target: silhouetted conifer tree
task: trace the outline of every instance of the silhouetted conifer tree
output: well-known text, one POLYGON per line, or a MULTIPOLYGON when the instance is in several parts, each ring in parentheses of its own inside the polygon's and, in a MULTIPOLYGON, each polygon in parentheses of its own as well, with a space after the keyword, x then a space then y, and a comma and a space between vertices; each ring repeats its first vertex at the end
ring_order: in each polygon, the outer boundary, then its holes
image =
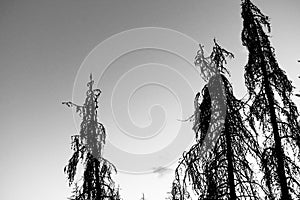
POLYGON ((296 107, 291 98, 293 87, 286 74, 279 66, 275 58, 274 49, 270 44, 269 37, 266 33, 270 31, 270 27, 269 18, 263 14, 250 0, 242 0, 242 7, 243 28, 241 37, 244 46, 246 46, 249 52, 248 57, 248 62, 245 68, 245 81, 251 100, 249 111, 249 122, 253 124, 253 129, 259 129, 254 125, 260 124, 260 131, 263 138, 263 150, 261 160, 261 165, 264 172, 263 180, 268 189, 268 195, 269 199, 279 199, 283 200, 296 199, 300 199, 300 170, 299 166, 300 128, 297 122, 298 112, 296 107))
POLYGON ((221 47, 214 41, 213 51, 209 57, 205 57, 201 45, 196 57, 195 65, 200 67, 201 74, 208 82, 202 90, 202 94, 198 93, 195 98, 194 129, 196 136, 196 142, 189 151, 184 153, 182 158, 175 172, 175 179, 172 186, 171 197, 172 200, 180 200, 193 199, 190 189, 199 200, 211 200, 228 199, 232 200, 241 199, 260 199, 259 194, 260 186, 255 179, 253 169, 248 159, 259 154, 259 149, 255 138, 244 125, 243 119, 240 113, 243 103, 234 97, 232 87, 226 77, 227 70, 224 66, 226 57, 233 57, 233 54, 227 51, 221 47), (202 95, 202 102, 199 104, 200 95, 202 95))
POLYGON ((104 126, 97 120, 98 99, 101 92, 99 89, 93 89, 94 82, 91 74, 90 80, 87 84, 88 88, 85 101, 82 107, 71 102, 62 102, 69 107, 75 107, 77 111, 83 119, 80 126, 80 133, 71 137, 73 154, 68 163, 69 164, 65 166, 64 171, 67 175, 70 187, 72 186, 77 170, 80 161, 83 165, 83 174, 79 181, 75 181, 75 186, 73 192, 73 194, 70 199, 75 200, 120 200, 119 189, 115 187, 115 184, 111 177, 112 172, 116 172, 116 167, 107 160, 102 157, 102 152, 105 141, 106 134, 104 126))

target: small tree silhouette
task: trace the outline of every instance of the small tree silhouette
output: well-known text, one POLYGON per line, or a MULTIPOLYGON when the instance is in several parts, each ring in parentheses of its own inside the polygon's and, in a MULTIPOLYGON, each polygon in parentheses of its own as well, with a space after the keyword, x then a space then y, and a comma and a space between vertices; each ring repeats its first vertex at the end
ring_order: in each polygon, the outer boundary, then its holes
POLYGON ((205 58, 201 46, 197 54, 195 64, 200 67, 201 74, 208 82, 202 90, 202 101, 199 105, 200 92, 195 96, 194 130, 196 134, 196 144, 192 146, 190 150, 184 153, 183 157, 175 171, 175 179, 172 186, 171 197, 172 200, 179 200, 192 199, 188 186, 188 182, 191 184, 192 190, 199 200, 207 200, 228 199, 232 200, 239 199, 260 199, 258 189, 261 188, 255 179, 252 167, 248 160, 249 155, 256 156, 260 152, 255 138, 248 130, 244 123, 240 113, 243 103, 234 97, 232 87, 224 74, 228 73, 224 66, 226 57, 234 57, 231 53, 220 47, 214 39, 214 47, 210 57, 205 58), (225 109, 219 108, 225 105, 225 109))
POLYGON ((299 154, 300 146, 300 128, 297 121, 299 115, 296 107, 291 98, 292 93, 294 88, 284 72, 279 66, 275 58, 274 48, 270 44, 269 38, 265 31, 270 32, 270 27, 269 18, 263 14, 250 0, 242 0, 242 14, 243 22, 242 41, 244 46, 246 46, 249 52, 248 57, 248 62, 245 68, 245 77, 246 85, 251 100, 248 114, 249 116, 249 121, 254 129, 258 129, 254 124, 260 124, 261 135, 263 138, 263 149, 261 163, 264 174, 263 180, 268 189, 268 195, 269 199, 279 199, 283 200, 296 199, 300 199, 300 168, 299 164, 300 158, 299 154))
POLYGON ((145 196, 143 192, 142 197, 140 200, 145 200, 145 196))
POLYGON ((71 136, 73 154, 68 163, 63 170, 67 175, 70 187, 74 182, 73 194, 70 199, 75 200, 120 200, 119 189, 115 187, 115 184, 111 177, 112 172, 116 172, 116 169, 112 163, 102 157, 102 152, 105 142, 106 134, 104 126, 97 120, 98 99, 101 92, 99 89, 93 89, 94 82, 92 79, 92 75, 90 75, 90 80, 87 85, 88 89, 86 95, 85 103, 81 106, 75 104, 71 102, 62 102, 69 107, 75 107, 77 111, 83 119, 80 126, 80 134, 71 136), (80 160, 83 165, 83 169, 84 171, 80 181, 73 181, 77 172, 77 168, 80 160), (82 182, 81 186, 78 185, 82 182))

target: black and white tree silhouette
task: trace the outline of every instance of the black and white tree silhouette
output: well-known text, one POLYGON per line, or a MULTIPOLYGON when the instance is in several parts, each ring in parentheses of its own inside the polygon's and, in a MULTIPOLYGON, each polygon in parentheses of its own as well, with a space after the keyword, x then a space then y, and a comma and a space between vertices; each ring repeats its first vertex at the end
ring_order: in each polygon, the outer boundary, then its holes
POLYGON ((270 32, 270 25, 269 18, 262 13, 250 0, 242 0, 242 7, 243 28, 241 37, 243 45, 246 46, 249 52, 248 57, 248 62, 245 68, 245 80, 251 101, 248 111, 249 118, 249 122, 253 124, 252 127, 258 131, 263 139, 262 145, 263 149, 261 160, 261 164, 264 174, 263 180, 268 190, 268 195, 269 199, 279 199, 283 200, 296 199, 300 199, 300 168, 299 161, 300 157, 299 153, 300 143, 300 128, 297 121, 299 115, 296 107, 291 98, 293 87, 286 74, 279 66, 275 58, 274 48, 270 44, 268 33, 270 32))
POLYGON ((74 107, 83 119, 80 125, 80 133, 72 136, 72 146, 73 154, 68 163, 63 170, 67 175, 70 187, 74 184, 73 194, 69 199, 76 200, 120 200, 119 189, 115 187, 115 184, 111 176, 113 172, 117 172, 115 166, 103 157, 102 153, 105 142, 106 134, 104 126, 97 120, 98 99, 101 92, 99 89, 93 89, 94 82, 91 74, 90 80, 87 84, 88 88, 85 101, 82 107, 71 102, 62 102, 69 107, 74 107), (82 163, 83 171, 83 175, 81 175, 79 181, 75 180, 75 177, 78 171, 78 166, 82 163))
POLYGON ((228 73, 225 67, 227 57, 231 58, 234 55, 225 50, 214 41, 213 51, 209 57, 204 57, 204 52, 201 46, 197 54, 195 64, 200 67, 201 74, 208 82, 202 90, 202 94, 198 93, 195 98, 195 102, 194 125, 193 129, 196 135, 196 142, 189 151, 185 152, 175 172, 175 179, 172 186, 171 199, 176 200, 192 199, 193 194, 200 200, 230 199, 230 200, 241 199, 260 199, 258 190, 262 189, 255 178, 252 166, 248 159, 251 157, 256 157, 259 153, 259 148, 255 138, 244 124, 243 119, 240 112, 243 105, 241 101, 235 98, 232 87, 225 75, 228 73), (202 96, 202 101, 199 103, 200 96, 202 96))

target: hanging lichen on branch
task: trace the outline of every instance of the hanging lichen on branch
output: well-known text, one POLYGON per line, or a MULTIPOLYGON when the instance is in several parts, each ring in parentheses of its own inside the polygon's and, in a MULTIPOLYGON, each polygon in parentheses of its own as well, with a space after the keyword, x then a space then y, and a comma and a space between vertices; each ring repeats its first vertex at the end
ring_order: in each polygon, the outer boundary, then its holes
POLYGON ((232 199, 259 199, 259 195, 258 191, 261 187, 256 180, 250 162, 247 160, 248 156, 259 154, 259 149, 254 137, 247 129, 244 124, 240 111, 243 103, 234 97, 232 87, 225 75, 228 72, 224 66, 226 63, 226 57, 234 57, 231 53, 222 48, 214 41, 215 45, 211 54, 209 57, 204 57, 202 45, 197 53, 195 64, 201 68, 200 72, 204 78, 208 82, 202 90, 202 94, 198 93, 195 98, 194 103, 195 108, 193 129, 195 133, 195 143, 188 151, 184 153, 175 172, 175 179, 172 186, 171 199, 176 200, 180 200, 193 199, 192 196, 196 196, 199 200, 232 199), (200 94, 203 100, 199 103, 200 94))
POLYGON ((86 98, 84 104, 80 106, 71 102, 62 102, 69 107, 74 107, 77 113, 82 117, 82 121, 80 125, 80 131, 78 135, 74 135, 71 137, 73 154, 69 161, 67 166, 65 166, 64 171, 67 175, 70 187, 73 183, 74 186, 73 194, 70 199, 79 200, 84 200, 88 199, 97 200, 120 200, 119 189, 115 187, 115 184, 111 176, 113 172, 116 173, 116 169, 113 164, 104 158, 103 159, 102 153, 105 142, 106 134, 104 126, 97 120, 98 99, 101 93, 100 89, 93 89, 94 82, 92 79, 92 75, 90 75, 90 80, 87 85, 88 89, 86 93, 86 98), (84 171, 79 181, 74 181, 75 176, 77 173, 77 169, 80 160, 83 165, 84 171), (81 186, 78 185, 82 182, 81 186))

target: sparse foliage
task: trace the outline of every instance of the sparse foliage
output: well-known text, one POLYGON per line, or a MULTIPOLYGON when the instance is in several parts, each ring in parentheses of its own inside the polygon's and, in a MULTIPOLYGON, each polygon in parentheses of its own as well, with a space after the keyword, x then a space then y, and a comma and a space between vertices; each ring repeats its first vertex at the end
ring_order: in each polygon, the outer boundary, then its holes
POLYGON ((226 77, 227 70, 224 66, 226 63, 226 57, 233 57, 232 54, 221 47, 216 42, 210 57, 204 57, 202 45, 197 54, 195 64, 200 67, 201 74, 208 82, 202 90, 202 101, 199 105, 200 92, 195 97, 194 129, 196 136, 196 142, 189 151, 184 153, 175 173, 175 179, 173 183, 171 192, 172 200, 180 200, 193 199, 192 196, 197 196, 198 200, 237 199, 260 199, 258 191, 261 187, 255 179, 251 164, 247 159, 251 156, 255 157, 260 152, 255 138, 248 130, 245 126, 240 111, 243 103, 234 97, 232 87, 226 77))
POLYGON ((75 107, 76 111, 81 115, 82 121, 80 127, 80 134, 71 136, 73 154, 68 163, 69 164, 65 166, 64 171, 67 175, 70 187, 74 183, 73 195, 69 198, 72 200, 120 200, 119 189, 115 187, 115 184, 111 176, 113 172, 116 172, 114 165, 104 158, 102 156, 102 152, 105 141, 106 134, 104 126, 97 120, 98 99, 101 92, 99 89, 93 89, 94 82, 91 75, 88 85, 87 98, 86 96, 85 103, 81 106, 77 105, 71 102, 62 102, 69 107, 75 107), (77 173, 79 163, 83 164, 83 174, 79 180, 75 182, 75 176, 77 173))
POLYGON ((267 194, 269 199, 279 199, 283 200, 296 199, 300 199, 300 168, 299 164, 300 132, 300 128, 297 119, 299 115, 296 107, 291 98, 293 87, 286 74, 279 66, 275 58, 274 48, 270 44, 269 37, 266 33, 270 32, 271 27, 269 22, 269 18, 262 13, 250 0, 242 0, 242 14, 243 22, 242 41, 244 46, 246 46, 249 52, 248 57, 248 62, 245 68, 245 79, 247 88, 251 99, 248 111, 249 121, 253 125, 252 128, 263 136, 261 164, 264 174, 263 180, 268 190, 267 194), (260 126, 253 126, 259 124, 260 126))

